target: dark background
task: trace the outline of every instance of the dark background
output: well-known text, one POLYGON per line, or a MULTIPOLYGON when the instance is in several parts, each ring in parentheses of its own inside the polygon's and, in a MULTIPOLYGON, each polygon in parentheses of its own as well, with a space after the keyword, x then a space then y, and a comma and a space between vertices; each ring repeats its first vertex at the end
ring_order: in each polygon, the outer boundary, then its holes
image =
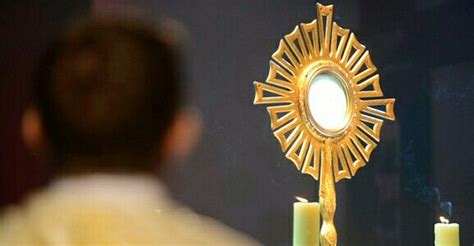
MULTIPOLYGON (((78 16, 106 9, 141 9, 149 18, 170 17, 182 23, 188 29, 187 58, 187 73, 190 101, 201 110, 204 121, 203 138, 194 156, 186 163, 181 163, 167 169, 165 179, 175 197, 199 212, 216 218, 233 227, 249 234, 267 245, 291 245, 292 205, 296 194, 316 201, 318 184, 307 175, 301 175, 284 156, 270 129, 269 118, 263 106, 253 106, 253 80, 265 80, 268 70, 268 62, 281 37, 291 31, 296 24, 314 19, 316 1, 305 0, 269 1, 167 0, 145 1, 121 0, 72 1, 66 0, 38 1, 0 1, 0 205, 4 206, 21 200, 27 193, 45 183, 47 175, 42 166, 25 148, 20 138, 19 127, 22 112, 28 103, 28 91, 38 57, 55 32, 78 16)), ((385 96, 396 98, 396 121, 384 123, 381 141, 373 153, 369 164, 352 179, 337 183, 338 207, 336 218, 340 245, 433 245, 433 226, 440 214, 438 192, 441 201, 451 201, 453 205, 452 221, 460 223, 462 245, 474 244, 473 190, 474 178, 473 130, 474 86, 474 2, 449 0, 355 1, 320 1, 335 4, 334 20, 343 27, 351 29, 368 49, 381 77, 381 83, 385 96)))

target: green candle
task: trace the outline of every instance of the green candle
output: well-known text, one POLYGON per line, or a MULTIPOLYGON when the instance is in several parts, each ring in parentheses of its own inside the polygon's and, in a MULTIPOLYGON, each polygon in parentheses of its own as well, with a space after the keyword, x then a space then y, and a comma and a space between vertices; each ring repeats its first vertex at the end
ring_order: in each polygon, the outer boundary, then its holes
POLYGON ((449 221, 443 217, 439 217, 442 223, 436 223, 434 228, 435 238, 435 246, 458 246, 460 245, 459 240, 459 224, 455 223, 449 223, 449 221))
POLYGON ((305 199, 297 197, 299 201, 294 203, 294 207, 293 230, 293 246, 314 246, 319 245, 320 223, 320 207, 319 203, 315 202, 309 202, 305 199))

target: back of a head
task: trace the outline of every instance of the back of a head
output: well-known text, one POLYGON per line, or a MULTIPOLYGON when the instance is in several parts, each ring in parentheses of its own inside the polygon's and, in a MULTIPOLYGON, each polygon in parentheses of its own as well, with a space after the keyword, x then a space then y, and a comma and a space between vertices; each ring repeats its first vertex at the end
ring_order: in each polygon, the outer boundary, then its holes
POLYGON ((173 45, 156 30, 141 23, 114 18, 115 19, 89 19, 76 23, 60 35, 46 54, 40 65, 40 75, 36 90, 37 105, 42 115, 45 132, 58 158, 65 159, 78 156, 93 157, 105 155, 124 154, 146 155, 150 153, 161 141, 180 105, 180 82, 176 52, 173 45))

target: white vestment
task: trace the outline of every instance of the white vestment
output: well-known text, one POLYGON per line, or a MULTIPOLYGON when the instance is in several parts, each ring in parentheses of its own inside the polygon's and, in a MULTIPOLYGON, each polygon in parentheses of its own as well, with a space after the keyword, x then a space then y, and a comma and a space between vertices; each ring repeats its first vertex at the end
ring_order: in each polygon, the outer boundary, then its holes
POLYGON ((150 177, 142 176, 98 175, 89 175, 63 178, 53 183, 44 190, 33 195, 23 207, 8 208, 0 218, 0 245, 257 245, 255 241, 209 218, 198 215, 171 200, 162 185, 150 177))

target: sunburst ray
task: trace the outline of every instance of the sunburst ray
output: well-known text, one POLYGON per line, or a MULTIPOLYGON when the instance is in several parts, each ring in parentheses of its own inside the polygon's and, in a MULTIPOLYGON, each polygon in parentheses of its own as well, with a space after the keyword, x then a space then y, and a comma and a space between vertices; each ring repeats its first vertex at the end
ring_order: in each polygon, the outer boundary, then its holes
POLYGON ((376 74, 362 82, 359 83, 355 85, 356 92, 358 97, 363 98, 367 98, 380 97, 384 96, 380 86, 379 80, 379 76, 380 75, 376 74), (370 87, 374 88, 370 90, 365 90, 370 87))
POLYGON ((366 162, 365 161, 350 139, 345 140, 345 146, 347 146, 347 149, 342 149, 345 151, 344 153, 348 162, 348 165, 350 169, 352 176, 355 176, 356 172, 362 167, 365 166, 366 162))
POLYGON ((339 144, 333 150, 333 155, 332 153, 333 159, 333 167, 334 171, 335 181, 336 182, 344 178, 350 179, 351 177, 351 173, 350 175, 349 169, 346 158, 345 159, 343 148, 345 148, 345 144, 339 144))
POLYGON ((315 179, 317 180, 319 179, 320 167, 321 157, 322 159, 321 152, 321 146, 318 142, 314 141, 310 141, 310 144, 303 164, 302 173, 307 174, 311 176, 315 179))
POLYGON ((372 152, 375 148, 377 144, 372 140, 364 133, 357 128, 354 130, 354 134, 352 138, 351 136, 351 139, 354 143, 366 161, 368 161, 372 152))
POLYGON ((300 66, 303 66, 310 58, 303 36, 299 29, 299 26, 296 26, 292 32, 284 37, 284 38, 290 47, 290 48, 295 55, 297 59, 300 66))
POLYGON ((304 23, 300 24, 300 29, 303 34, 303 37, 307 48, 308 54, 311 59, 313 59, 319 56, 319 38, 317 28, 317 20, 314 20, 310 23, 304 23))
POLYGON ((333 11, 333 7, 332 5, 326 6, 324 6, 318 3, 317 6, 317 22, 319 30, 319 39, 321 46, 320 54, 325 55, 329 54, 331 33, 331 28, 333 11))
POLYGON ((384 118, 390 120, 395 120, 394 107, 395 99, 373 99, 371 100, 361 100, 360 103, 362 112, 370 114, 377 117, 384 118), (374 108, 377 106, 382 106, 384 107, 383 111, 382 109, 374 108))
POLYGON ((287 123, 288 122, 297 118, 297 114, 293 104, 289 104, 285 105, 271 106, 267 107, 267 110, 270 116, 271 126, 272 129, 274 130, 287 123), (283 114, 283 116, 279 116, 279 114, 283 114))
POLYGON ((297 63, 296 57, 293 54, 288 46, 284 40, 282 39, 279 44, 278 48, 272 56, 273 60, 292 74, 296 75, 301 65, 298 61, 297 63))
POLYGON ((280 128, 274 131, 274 135, 278 140, 281 146, 282 151, 285 152, 293 143, 293 142, 301 131, 302 126, 298 119, 293 119, 295 120, 290 121, 285 125, 284 125, 280 128))
POLYGON ((335 59, 340 60, 343 51, 350 32, 349 29, 345 29, 341 27, 335 22, 333 23, 331 45, 330 57, 334 58, 335 59))
POLYGON ((294 92, 295 91, 296 77, 293 75, 289 73, 284 69, 276 64, 275 62, 271 61, 270 62, 270 67, 266 82, 270 84, 285 88, 286 89, 290 90, 290 92, 294 92))
POLYGON ((381 128, 383 124, 383 120, 378 119, 367 115, 361 114, 360 122, 357 126, 368 135, 377 141, 380 141, 380 134, 381 128), (369 124, 373 125, 372 126, 371 128, 368 124, 369 124))
POLYGON ((286 157, 292 161, 294 163, 298 170, 300 170, 306 154, 307 154, 307 151, 309 142, 309 138, 308 134, 304 131, 301 131, 298 137, 294 142, 287 152, 286 157))
POLYGON ((255 93, 255 98, 254 103, 257 104, 264 104, 285 103, 291 103, 292 99, 292 96, 294 93, 271 85, 260 82, 254 82, 256 94, 255 93), (265 96, 265 93, 267 93, 267 96, 265 96))
POLYGON ((354 82, 352 83, 357 83, 361 80, 372 74, 377 70, 370 58, 370 56, 369 51, 365 51, 365 52, 362 56, 355 64, 350 71, 350 72, 353 76, 352 81, 354 82), (360 71, 361 69, 365 64, 366 69, 362 71, 360 71))
POLYGON ((362 54, 365 50, 365 46, 363 45, 358 41, 353 33, 351 33, 349 37, 349 39, 340 62, 348 69, 350 70, 351 68, 357 60, 362 54), (354 52, 351 51, 354 50, 354 52))

